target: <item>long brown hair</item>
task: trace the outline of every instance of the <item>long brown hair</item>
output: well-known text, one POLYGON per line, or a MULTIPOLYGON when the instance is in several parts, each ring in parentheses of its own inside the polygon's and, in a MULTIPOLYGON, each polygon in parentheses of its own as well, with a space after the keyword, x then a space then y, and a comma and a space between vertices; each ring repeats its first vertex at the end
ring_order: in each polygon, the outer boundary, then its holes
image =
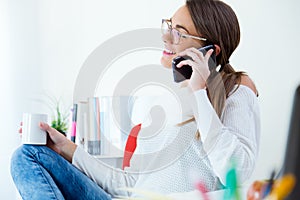
POLYGON ((218 65, 222 66, 219 72, 213 70, 207 81, 207 87, 208 95, 213 107, 220 118, 225 104, 225 101, 236 84, 240 84, 242 75, 244 75, 244 72, 236 72, 229 63, 229 58, 237 47, 240 41, 240 29, 238 20, 232 8, 223 2, 218 0, 187 0, 186 5, 189 11, 194 24, 199 35, 207 39, 203 45, 214 44, 218 45, 221 50, 216 59, 218 65))
MULTIPOLYGON (((241 81, 241 77, 246 74, 243 72, 236 72, 229 63, 229 58, 237 47, 240 41, 240 29, 238 20, 232 8, 220 0, 186 0, 186 5, 188 9, 199 36, 206 38, 208 40, 201 45, 205 45, 214 44, 219 46, 221 51, 216 58, 216 64, 221 66, 220 71, 212 71, 206 83, 208 96, 210 101, 218 116, 221 117, 222 112, 227 98, 236 84, 240 85, 241 81)), ((195 120, 194 117, 176 125, 182 126, 195 120)), ((200 139, 200 134, 198 129, 195 135, 196 139, 200 139)))

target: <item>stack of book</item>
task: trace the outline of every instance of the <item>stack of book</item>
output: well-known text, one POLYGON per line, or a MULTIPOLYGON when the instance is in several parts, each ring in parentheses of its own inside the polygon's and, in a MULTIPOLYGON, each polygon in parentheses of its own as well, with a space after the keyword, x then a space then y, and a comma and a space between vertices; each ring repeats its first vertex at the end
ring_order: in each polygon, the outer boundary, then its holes
POLYGON ((75 143, 83 148, 92 155, 120 155, 123 150, 128 136, 130 131, 131 125, 131 121, 132 99, 129 97, 121 96, 123 97, 92 97, 87 99, 87 101, 82 101, 74 104, 74 108, 77 107, 76 112, 73 112, 73 120, 76 119, 76 122, 71 124, 76 124, 75 131, 76 129, 76 136, 75 143))

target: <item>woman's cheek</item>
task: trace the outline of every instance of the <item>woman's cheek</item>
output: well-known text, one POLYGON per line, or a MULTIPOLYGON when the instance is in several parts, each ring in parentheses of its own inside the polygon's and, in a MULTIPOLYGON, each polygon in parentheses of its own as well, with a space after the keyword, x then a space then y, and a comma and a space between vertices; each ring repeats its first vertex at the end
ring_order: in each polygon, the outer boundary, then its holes
POLYGON ((173 67, 172 66, 172 61, 175 56, 162 56, 161 59, 161 63, 164 67, 169 68, 173 67))

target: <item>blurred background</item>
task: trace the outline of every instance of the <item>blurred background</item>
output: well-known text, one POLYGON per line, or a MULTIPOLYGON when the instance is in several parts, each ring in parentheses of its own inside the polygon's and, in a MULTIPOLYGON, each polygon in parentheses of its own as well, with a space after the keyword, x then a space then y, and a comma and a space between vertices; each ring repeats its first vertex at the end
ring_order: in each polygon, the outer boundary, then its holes
MULTIPOLYGON (((9 164, 12 153, 20 144, 20 138, 17 131, 24 112, 47 112, 45 95, 49 95, 60 99, 67 107, 72 105, 72 96, 76 78, 83 63, 92 51, 107 39, 124 32, 142 28, 160 28, 161 19, 171 17, 178 7, 184 4, 183 0, 168 0, 163 2, 159 0, 135 0, 125 1, 117 0, 113 1, 95 0, 62 0, 0 0, 0 7, 0 105, 0 128, 1 132, 0 147, 0 199, 17 199, 17 193, 10 176, 9 169, 9 164)), ((240 22, 241 30, 241 42, 230 61, 236 69, 246 71, 255 82, 260 93, 259 100, 261 107, 262 132, 260 153, 258 163, 252 179, 261 179, 269 177, 272 170, 280 168, 284 155, 294 90, 300 82, 299 66, 297 61, 300 30, 299 23, 300 14, 298 10, 300 2, 296 0, 246 0, 242 2, 237 0, 225 0, 235 10, 240 22)), ((160 54, 156 58, 159 64, 160 54)))

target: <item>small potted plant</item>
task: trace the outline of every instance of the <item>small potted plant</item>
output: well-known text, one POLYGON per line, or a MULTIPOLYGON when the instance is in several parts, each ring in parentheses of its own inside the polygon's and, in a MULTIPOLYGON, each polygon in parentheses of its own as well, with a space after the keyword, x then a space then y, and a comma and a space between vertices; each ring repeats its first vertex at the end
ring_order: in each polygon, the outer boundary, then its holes
POLYGON ((69 114, 63 114, 60 110, 59 102, 57 102, 55 109, 55 111, 53 119, 51 122, 51 127, 55 128, 55 129, 61 133, 66 136, 66 133, 68 129, 68 118, 69 114))
MULTIPOLYGON (((43 94, 42 95, 40 98, 35 99, 36 102, 40 102, 42 103, 50 110, 51 114, 51 127, 54 128, 61 133, 66 136, 69 127, 69 123, 70 107, 66 106, 65 105, 61 99, 62 98, 58 99, 53 96, 55 95, 43 94), (64 108, 67 107, 67 109, 64 108), (45 100, 46 98, 46 102, 45 100)), ((51 92, 46 92, 49 93, 51 92)))

